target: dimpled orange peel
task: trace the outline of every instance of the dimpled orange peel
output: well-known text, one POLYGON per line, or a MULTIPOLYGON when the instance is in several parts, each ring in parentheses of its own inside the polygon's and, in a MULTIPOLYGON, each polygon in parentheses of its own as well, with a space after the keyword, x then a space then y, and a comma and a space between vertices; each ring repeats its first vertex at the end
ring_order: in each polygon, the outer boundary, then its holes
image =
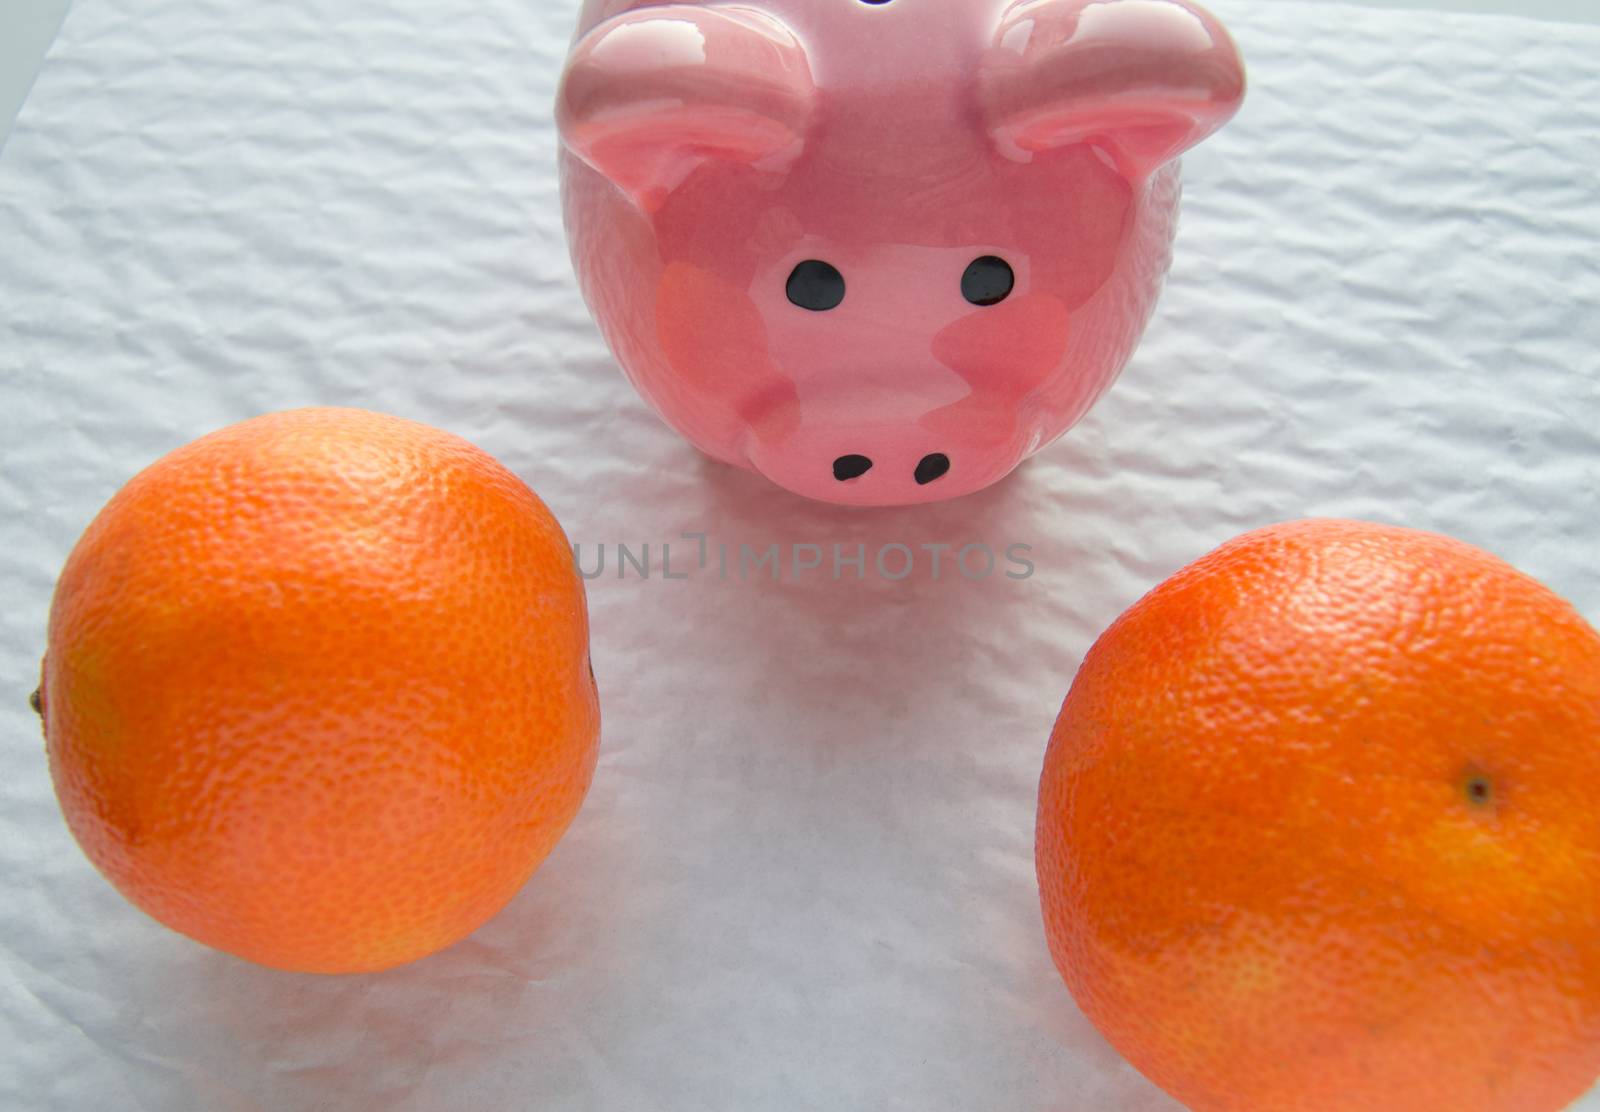
POLYGON ((1133 1065, 1196 1112, 1540 1112, 1565 1108, 1595 1081, 1600 1062, 1600 637, 1565 601, 1493 556, 1451 538, 1391 527, 1325 519, 1277 526, 1237 538, 1162 584, 1121 617, 1092 648, 1067 698, 1049 744, 1038 805, 1037 864, 1048 945, 1079 1006, 1133 1065))
POLYGON ((597 763, 598 701, 590 667, 585 595, 561 526, 528 487, 488 455, 456 436, 410 421, 356 409, 306 409, 264 416, 215 432, 168 455, 129 481, 94 520, 70 556, 54 597, 38 703, 57 795, 70 828, 91 860, 128 899, 163 923, 207 944, 270 967, 327 973, 377 970, 420 958, 461 939, 503 908, 552 849, 577 812, 597 763))

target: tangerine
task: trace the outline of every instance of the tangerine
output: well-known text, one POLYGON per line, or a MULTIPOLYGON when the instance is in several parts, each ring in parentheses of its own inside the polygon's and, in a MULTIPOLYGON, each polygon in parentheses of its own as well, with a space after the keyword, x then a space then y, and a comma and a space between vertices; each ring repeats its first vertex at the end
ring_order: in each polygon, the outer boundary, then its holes
POLYGON ((551 850, 579 809, 596 765, 599 724, 583 586, 561 527, 542 502, 508 470, 465 440, 425 425, 363 410, 320 408, 267 415, 210 434, 157 461, 113 496, 71 553, 54 596, 39 694, 51 772, 67 823, 90 859, 128 899, 166 925, 214 947, 271 967, 328 973, 376 970, 419 958, 458 941, 502 909, 551 850))
POLYGON ((1135 1067, 1195 1111, 1555 1110, 1579 1097, 1600 1071, 1600 636, 1565 601, 1493 556, 1449 537, 1358 522, 1320 520, 1281 525, 1239 537, 1163 583, 1120 618, 1090 651, 1053 729, 1041 782, 1036 849, 1044 921, 1052 956, 1082 1010, 1135 1067))

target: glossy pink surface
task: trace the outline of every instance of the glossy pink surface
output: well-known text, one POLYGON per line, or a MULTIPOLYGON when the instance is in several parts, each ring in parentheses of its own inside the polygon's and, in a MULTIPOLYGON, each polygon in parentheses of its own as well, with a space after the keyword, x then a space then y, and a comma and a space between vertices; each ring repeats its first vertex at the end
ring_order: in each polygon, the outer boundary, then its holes
POLYGON ((1169 263, 1179 194, 1178 155, 1230 119, 1244 95, 1244 70, 1232 41, 1214 18, 1186 0, 794 0, 725 5, 588 0, 558 99, 567 226, 581 286, 608 342, 633 383, 664 418, 710 456, 755 470, 799 495, 846 504, 899 504, 951 498, 990 485, 1079 420, 1121 372, 1148 320, 1169 263))

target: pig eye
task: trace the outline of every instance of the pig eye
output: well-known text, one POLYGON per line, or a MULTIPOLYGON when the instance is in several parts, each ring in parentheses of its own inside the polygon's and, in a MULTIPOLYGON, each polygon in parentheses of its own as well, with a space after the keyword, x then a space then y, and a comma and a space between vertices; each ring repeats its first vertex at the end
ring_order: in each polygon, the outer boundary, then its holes
POLYGON ((963 274, 961 286, 964 297, 972 304, 985 307, 995 305, 1005 300, 1014 288, 1015 281, 1013 269, 1002 259, 994 256, 984 256, 973 261, 963 274))
POLYGON ((790 275, 787 284, 787 296, 791 303, 808 311, 819 312, 831 310, 841 304, 845 296, 845 284, 843 276, 834 266, 820 260, 807 260, 799 264, 790 275))

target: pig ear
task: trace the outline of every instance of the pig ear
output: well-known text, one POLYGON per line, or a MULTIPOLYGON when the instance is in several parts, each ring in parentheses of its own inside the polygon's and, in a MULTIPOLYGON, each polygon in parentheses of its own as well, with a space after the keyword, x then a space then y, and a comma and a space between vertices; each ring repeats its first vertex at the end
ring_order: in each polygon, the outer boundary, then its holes
POLYGON ((1017 158, 1076 143, 1091 142, 1106 148, 1130 176, 1144 176, 1216 131, 1237 112, 1246 88, 1243 63, 1232 40, 1217 19, 1187 0, 1026 0, 1009 10, 981 67, 979 92, 990 133, 1003 152, 1017 158))
POLYGON ((750 9, 720 9, 688 4, 666 4, 637 9, 601 23, 576 44, 557 93, 557 123, 568 149, 652 210, 702 162, 713 159, 781 166, 799 154, 817 97, 804 48, 782 22, 750 9))

